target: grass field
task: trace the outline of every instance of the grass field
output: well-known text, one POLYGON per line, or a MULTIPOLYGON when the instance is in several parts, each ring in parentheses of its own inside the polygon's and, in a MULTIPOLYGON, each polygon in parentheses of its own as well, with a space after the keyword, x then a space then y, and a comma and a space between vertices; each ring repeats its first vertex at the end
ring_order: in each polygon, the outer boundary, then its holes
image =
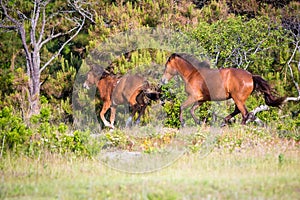
POLYGON ((77 157, 73 155, 44 154, 38 158, 32 158, 9 155, 0 159, 1 174, 0 199, 7 199, 300 199, 300 152, 299 143, 292 140, 282 139, 275 136, 257 137, 257 135, 241 135, 241 132, 233 132, 227 131, 222 137, 223 144, 216 144, 212 152, 203 158, 196 152, 188 151, 176 161, 167 167, 150 173, 131 174, 112 169, 101 162, 96 157, 90 158, 77 157), (238 146, 232 147, 236 140, 240 141, 238 146), (233 139, 228 141, 228 137, 233 139))

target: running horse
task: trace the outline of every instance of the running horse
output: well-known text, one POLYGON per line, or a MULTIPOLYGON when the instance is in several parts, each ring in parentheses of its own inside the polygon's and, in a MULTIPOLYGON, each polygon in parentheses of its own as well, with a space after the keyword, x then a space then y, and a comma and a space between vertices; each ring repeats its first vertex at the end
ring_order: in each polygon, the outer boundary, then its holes
POLYGON ((100 98, 103 102, 103 106, 100 112, 100 117, 103 122, 105 126, 113 129, 115 120, 116 111, 117 105, 122 105, 129 104, 131 110, 131 114, 126 123, 126 127, 130 126, 132 122, 134 116, 138 111, 138 116, 135 122, 137 124, 139 124, 141 116, 145 113, 145 109, 149 104, 151 100, 159 100, 159 92, 154 90, 146 80, 142 77, 138 75, 127 75, 123 76, 123 77, 111 74, 106 71, 93 68, 87 73, 87 78, 83 85, 84 88, 89 89, 92 85, 96 85, 100 94, 100 98), (109 108, 111 109, 110 118, 108 122, 104 115, 105 115, 109 108))
POLYGON ((180 121, 182 126, 184 126, 183 114, 182 110, 193 104, 190 112, 196 124, 200 122, 196 117, 194 112, 203 102, 210 101, 220 101, 229 99, 233 99, 235 103, 235 110, 224 119, 224 124, 226 124, 236 115, 240 113, 242 114, 242 119, 241 124, 245 124, 249 116, 245 103, 251 93, 256 90, 263 93, 265 101, 268 106, 279 107, 284 101, 286 97, 278 97, 275 91, 271 87, 268 82, 258 75, 253 75, 246 70, 234 68, 210 69, 208 65, 202 63, 195 65, 190 56, 183 54, 179 54, 173 53, 168 59, 165 65, 164 73, 161 79, 162 84, 166 84, 172 77, 178 74, 181 76, 185 84, 185 90, 188 95, 187 99, 180 105, 180 121))

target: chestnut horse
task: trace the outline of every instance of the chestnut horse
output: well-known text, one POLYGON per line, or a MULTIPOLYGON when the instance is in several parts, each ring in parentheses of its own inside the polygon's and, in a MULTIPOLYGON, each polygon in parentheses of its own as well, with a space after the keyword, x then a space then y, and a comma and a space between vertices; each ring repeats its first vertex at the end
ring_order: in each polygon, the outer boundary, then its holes
POLYGON ((245 102, 251 93, 255 90, 262 92, 264 94, 264 98, 267 105, 275 107, 279 107, 284 101, 286 97, 275 97, 276 94, 269 84, 261 77, 257 75, 253 75, 248 71, 241 69, 233 68, 211 69, 205 64, 195 66, 194 62, 190 61, 190 57, 185 54, 179 54, 173 53, 168 59, 165 65, 164 73, 161 80, 162 84, 166 84, 174 75, 179 74, 182 78, 185 84, 185 90, 188 95, 187 99, 181 104, 180 111, 180 121, 182 126, 184 126, 184 122, 182 114, 183 109, 193 104, 190 112, 196 124, 200 122, 195 116, 194 112, 204 101, 220 101, 232 98, 235 103, 235 111, 224 118, 224 124, 228 123, 230 119, 239 113, 242 113, 242 124, 246 123, 248 117, 248 113, 245 102))
POLYGON ((83 85, 85 88, 89 89, 92 84, 97 85, 100 94, 100 98, 103 102, 103 106, 100 112, 100 117, 106 127, 114 128, 114 123, 115 119, 116 109, 118 105, 122 105, 129 104, 131 110, 131 115, 126 122, 126 127, 131 125, 134 116, 136 112, 139 112, 136 122, 138 124, 142 115, 143 115, 147 106, 150 102, 150 100, 159 100, 159 93, 153 90, 152 89, 147 81, 142 77, 138 75, 127 75, 122 77, 110 74, 104 71, 99 74, 93 68, 87 73, 87 78, 83 85), (105 114, 109 108, 111 109, 110 118, 110 122, 105 119, 105 114))

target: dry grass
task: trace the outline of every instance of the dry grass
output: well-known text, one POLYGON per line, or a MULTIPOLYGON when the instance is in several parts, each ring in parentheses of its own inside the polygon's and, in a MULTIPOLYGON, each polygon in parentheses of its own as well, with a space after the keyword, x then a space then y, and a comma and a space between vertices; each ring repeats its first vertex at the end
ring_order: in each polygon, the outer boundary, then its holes
POLYGON ((250 134, 243 131, 225 130, 212 152, 204 158, 198 153, 187 152, 176 161, 169 166, 151 173, 130 174, 114 170, 99 161, 97 157, 90 159, 68 155, 47 154, 37 159, 9 155, 1 160, 1 175, 0 198, 5 199, 285 199, 297 199, 300 194, 300 153, 299 144, 290 140, 286 140, 267 134, 258 136, 257 133, 250 134), (234 149, 232 143, 239 144, 234 149))

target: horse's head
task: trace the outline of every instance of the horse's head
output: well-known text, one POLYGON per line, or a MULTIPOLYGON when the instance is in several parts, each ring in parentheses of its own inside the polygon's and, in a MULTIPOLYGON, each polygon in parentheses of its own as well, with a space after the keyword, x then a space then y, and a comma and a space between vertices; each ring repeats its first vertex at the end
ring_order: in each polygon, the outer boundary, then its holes
POLYGON ((172 54, 168 59, 165 65, 165 68, 164 73, 161 79, 161 83, 163 84, 167 84, 170 79, 177 74, 176 66, 175 61, 175 57, 176 59, 177 54, 172 54))
POLYGON ((83 87, 87 89, 91 89, 89 88, 93 85, 96 85, 98 81, 97 75, 91 70, 87 73, 87 77, 84 83, 83 82, 83 87))
POLYGON ((109 75, 110 75, 110 73, 101 67, 94 66, 88 71, 86 80, 83 84, 83 87, 87 89, 88 89, 93 85, 97 85, 98 81, 103 78, 104 78, 109 75))

